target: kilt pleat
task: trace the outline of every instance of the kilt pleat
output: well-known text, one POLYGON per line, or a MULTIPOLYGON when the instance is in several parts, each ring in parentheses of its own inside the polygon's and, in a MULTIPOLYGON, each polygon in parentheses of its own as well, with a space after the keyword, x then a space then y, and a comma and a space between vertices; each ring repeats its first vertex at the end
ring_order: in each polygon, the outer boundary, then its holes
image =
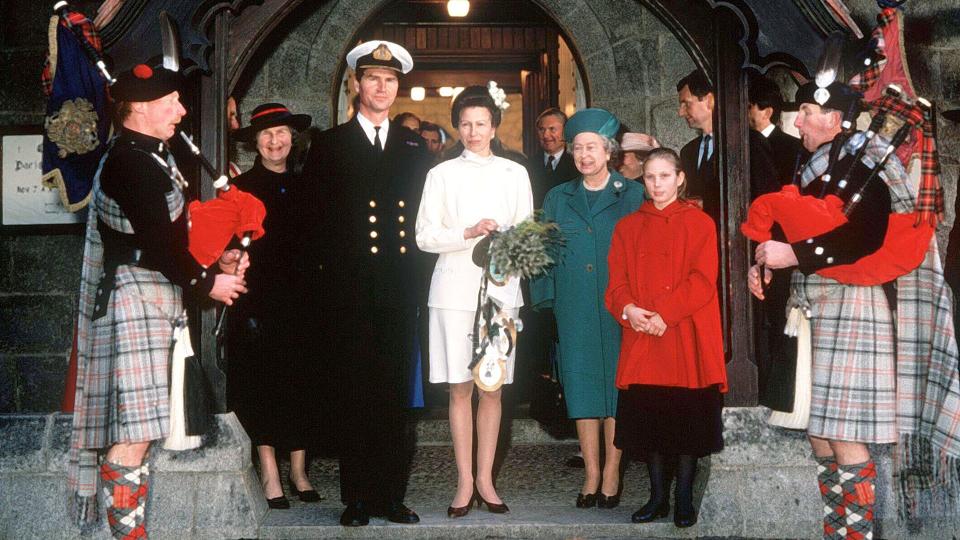
POLYGON ((812 361, 812 394, 808 433, 813 436, 831 440, 870 443, 891 443, 897 441, 896 396, 896 356, 895 327, 890 309, 882 287, 847 286, 815 274, 804 276, 797 271, 794 284, 811 307, 812 361))

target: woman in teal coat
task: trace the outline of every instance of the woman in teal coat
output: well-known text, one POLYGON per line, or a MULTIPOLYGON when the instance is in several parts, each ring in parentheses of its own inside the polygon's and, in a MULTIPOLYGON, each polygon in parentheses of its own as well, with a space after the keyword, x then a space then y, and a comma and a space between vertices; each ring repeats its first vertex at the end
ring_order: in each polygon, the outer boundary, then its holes
POLYGON ((556 264, 545 274, 530 283, 532 302, 536 309, 553 308, 559 337, 557 356, 559 377, 564 389, 569 417, 576 420, 577 432, 585 464, 585 478, 576 503, 578 508, 615 508, 619 503, 619 485, 620 451, 613 445, 617 402, 617 390, 614 383, 620 349, 621 327, 604 307, 604 296, 608 280, 607 255, 615 225, 623 217, 638 209, 644 198, 643 185, 609 169, 609 160, 618 151, 614 137, 620 122, 610 113, 601 109, 585 109, 572 116, 565 126, 564 135, 581 176, 553 188, 546 196, 543 207, 545 220, 556 222, 562 231, 564 242, 556 255, 556 264), (599 464, 601 424, 603 431, 606 458, 602 471, 599 464))

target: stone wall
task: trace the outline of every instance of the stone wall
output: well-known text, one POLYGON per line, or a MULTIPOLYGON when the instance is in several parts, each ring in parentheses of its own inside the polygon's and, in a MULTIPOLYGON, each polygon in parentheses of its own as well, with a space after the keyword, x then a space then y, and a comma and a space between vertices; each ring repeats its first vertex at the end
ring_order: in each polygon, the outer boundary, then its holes
MULTIPOLYGON (((54 411, 59 402, 69 354, 82 246, 80 234, 41 235, 0 234, 0 412, 54 411)), ((694 67, 690 58, 665 27, 639 4, 625 0, 537 0, 544 10, 556 20, 582 61, 592 105, 609 108, 635 130, 653 132, 665 145, 677 147, 693 135, 676 116, 675 81, 694 67)), ((237 88, 246 114, 256 103, 276 99, 313 116, 315 125, 329 127, 336 114, 330 97, 340 83, 333 79, 356 31, 385 3, 380 0, 338 0, 296 13, 272 39, 271 50, 260 62, 252 65, 243 88, 237 88)), ((0 10, 0 126, 42 123, 44 102, 38 81, 45 48, 49 3, 30 0, 2 0, 0 10)), ((906 4, 906 53, 917 89, 945 109, 960 107, 960 9, 954 0, 914 0, 906 4)), ((940 135, 948 220, 940 228, 941 246, 953 222, 957 177, 960 167, 960 127, 941 118, 940 135)), ((876 9, 874 0, 846 0, 864 30, 871 28, 876 9)), ((100 1, 88 0, 73 3, 91 14, 100 1)))

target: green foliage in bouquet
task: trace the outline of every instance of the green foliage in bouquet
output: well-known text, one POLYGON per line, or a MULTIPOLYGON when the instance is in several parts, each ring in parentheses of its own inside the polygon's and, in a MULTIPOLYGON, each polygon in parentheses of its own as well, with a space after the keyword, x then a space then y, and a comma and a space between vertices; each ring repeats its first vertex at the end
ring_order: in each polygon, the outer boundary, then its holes
POLYGON ((490 260, 497 273, 501 275, 528 278, 538 275, 555 262, 551 254, 556 252, 555 247, 563 242, 559 228, 556 223, 541 221, 542 212, 538 212, 513 227, 493 235, 490 250, 490 260))

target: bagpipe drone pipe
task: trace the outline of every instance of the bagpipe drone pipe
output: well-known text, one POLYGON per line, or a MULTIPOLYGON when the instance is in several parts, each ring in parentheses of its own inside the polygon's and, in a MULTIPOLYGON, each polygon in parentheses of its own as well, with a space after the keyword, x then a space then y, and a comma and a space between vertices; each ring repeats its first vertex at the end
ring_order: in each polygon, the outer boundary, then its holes
MULTIPOLYGON (((890 85, 882 98, 873 103, 873 116, 867 132, 853 132, 856 107, 846 112, 843 129, 833 141, 824 174, 803 188, 800 184, 798 171, 793 184, 783 187, 780 192, 760 196, 750 206, 746 220, 741 226, 741 232, 751 240, 763 242, 771 239, 774 225, 778 225, 789 243, 802 242, 827 233, 844 225, 871 182, 884 182, 880 176, 890 157, 903 145, 908 145, 911 138, 924 137, 931 121, 931 104, 922 97, 911 103, 895 85, 890 85), (841 159, 841 147, 847 151, 841 159), (880 153, 868 149, 882 148, 880 153)), ((917 268, 922 262, 934 232, 935 225, 915 211, 906 214, 890 213, 883 244, 878 250, 861 258, 853 263, 826 267, 815 273, 845 284, 870 286, 886 283, 917 268)))

